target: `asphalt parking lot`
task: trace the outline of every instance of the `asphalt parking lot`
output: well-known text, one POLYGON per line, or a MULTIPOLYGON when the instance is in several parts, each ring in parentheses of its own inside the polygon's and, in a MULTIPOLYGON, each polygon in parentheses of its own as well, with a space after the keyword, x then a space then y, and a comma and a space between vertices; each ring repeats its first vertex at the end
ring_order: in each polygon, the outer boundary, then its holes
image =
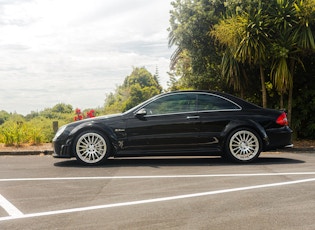
POLYGON ((216 157, 182 158, 156 158, 110 159, 106 164, 95 167, 83 167, 73 159, 55 159, 50 156, 0 156, 0 229, 315 229, 315 152, 283 152, 281 153, 263 153, 256 163, 245 165, 232 164, 216 157))

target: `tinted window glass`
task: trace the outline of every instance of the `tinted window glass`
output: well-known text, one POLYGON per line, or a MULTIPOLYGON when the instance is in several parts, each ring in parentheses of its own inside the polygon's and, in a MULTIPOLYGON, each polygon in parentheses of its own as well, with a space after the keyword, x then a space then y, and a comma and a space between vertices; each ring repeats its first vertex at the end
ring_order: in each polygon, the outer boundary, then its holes
POLYGON ((213 110, 231 110, 240 109, 238 106, 233 103, 232 102, 220 97, 214 95, 204 94, 199 94, 198 97, 198 111, 213 110))
POLYGON ((177 113, 187 112, 196 110, 196 96, 193 94, 174 94, 176 95, 172 95, 166 96, 156 100, 149 104, 144 107, 146 110, 148 115, 166 114, 177 113))

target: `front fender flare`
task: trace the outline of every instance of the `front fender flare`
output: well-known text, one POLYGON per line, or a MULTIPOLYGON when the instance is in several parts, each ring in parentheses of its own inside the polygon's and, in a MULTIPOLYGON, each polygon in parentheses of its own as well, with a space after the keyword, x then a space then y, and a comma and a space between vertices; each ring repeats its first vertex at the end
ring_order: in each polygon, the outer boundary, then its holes
POLYGON ((67 143, 70 147, 71 145, 72 147, 73 141, 78 134, 87 130, 93 130, 98 131, 107 135, 110 141, 114 148, 115 150, 116 148, 115 143, 117 143, 117 137, 113 130, 108 126, 104 126, 104 124, 102 124, 94 122, 87 122, 89 123, 84 123, 78 126, 77 126, 73 129, 71 131, 68 138, 67 143))

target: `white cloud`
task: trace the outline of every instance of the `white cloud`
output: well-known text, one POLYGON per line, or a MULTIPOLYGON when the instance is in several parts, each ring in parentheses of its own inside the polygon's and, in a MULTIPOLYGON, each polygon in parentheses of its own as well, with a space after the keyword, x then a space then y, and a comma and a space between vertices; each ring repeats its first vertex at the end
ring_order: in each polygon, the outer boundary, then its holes
POLYGON ((99 0, 28 0, 12 0, 2 1, 0 3, 0 28, 1 32, 0 41, 0 108, 9 112, 16 112, 24 114, 52 106, 60 102, 69 103, 75 107, 86 108, 102 106, 105 98, 105 94, 113 90, 122 83, 125 77, 131 73, 133 67, 145 67, 153 74, 158 67, 161 83, 165 88, 168 78, 167 74, 170 56, 172 52, 168 47, 167 33, 170 5, 170 1, 166 0, 157 1, 139 0, 130 1, 126 0, 107 1, 99 0))

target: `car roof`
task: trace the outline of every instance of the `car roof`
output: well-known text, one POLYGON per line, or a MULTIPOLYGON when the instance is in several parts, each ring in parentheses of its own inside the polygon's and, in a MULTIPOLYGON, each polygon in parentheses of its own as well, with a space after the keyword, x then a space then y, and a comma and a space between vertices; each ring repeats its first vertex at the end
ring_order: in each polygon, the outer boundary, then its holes
POLYGON ((228 99, 236 103, 242 107, 242 108, 253 109, 261 109, 262 107, 247 101, 235 96, 228 93, 221 92, 208 90, 180 90, 176 91, 173 91, 162 94, 159 96, 164 95, 182 93, 205 93, 217 95, 228 99))

